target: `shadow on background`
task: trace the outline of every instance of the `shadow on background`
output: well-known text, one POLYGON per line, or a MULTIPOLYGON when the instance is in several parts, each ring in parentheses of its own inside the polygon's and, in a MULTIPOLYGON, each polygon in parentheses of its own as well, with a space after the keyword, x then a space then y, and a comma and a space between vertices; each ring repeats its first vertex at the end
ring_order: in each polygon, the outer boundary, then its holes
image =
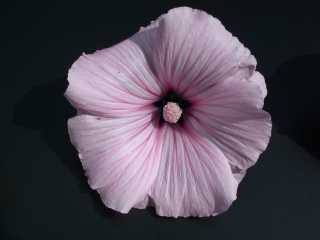
POLYGON ((65 76, 54 81, 36 86, 29 91, 16 105, 14 110, 13 121, 15 125, 21 126, 26 128, 40 131, 41 136, 46 144, 57 154, 59 159, 79 181, 79 186, 81 190, 90 194, 93 199, 94 206, 101 215, 109 217, 116 217, 120 214, 112 210, 105 207, 97 193, 94 191, 90 190, 80 162, 77 156, 77 152, 70 143, 67 128, 67 120, 76 114, 76 112, 68 102, 63 95, 67 86, 67 82, 65 76))
POLYGON ((320 109, 319 105, 320 99, 320 78, 319 74, 320 64, 320 54, 312 54, 298 57, 288 61, 279 66, 275 73, 268 79, 268 96, 266 100, 265 108, 271 113, 273 121, 279 128, 279 132, 288 136, 307 151, 317 158, 320 158, 320 143, 319 139, 320 131, 320 109))

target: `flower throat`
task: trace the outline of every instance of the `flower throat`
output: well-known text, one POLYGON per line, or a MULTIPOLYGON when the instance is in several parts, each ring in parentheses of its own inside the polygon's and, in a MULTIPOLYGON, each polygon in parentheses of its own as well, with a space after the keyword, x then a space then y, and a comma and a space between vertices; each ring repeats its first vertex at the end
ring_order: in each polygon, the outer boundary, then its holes
POLYGON ((166 122, 168 123, 175 124, 182 124, 187 108, 191 106, 190 102, 186 100, 172 90, 169 90, 165 95, 161 97, 158 101, 154 102, 154 107, 155 105, 158 109, 159 117, 159 123, 162 124, 166 122))

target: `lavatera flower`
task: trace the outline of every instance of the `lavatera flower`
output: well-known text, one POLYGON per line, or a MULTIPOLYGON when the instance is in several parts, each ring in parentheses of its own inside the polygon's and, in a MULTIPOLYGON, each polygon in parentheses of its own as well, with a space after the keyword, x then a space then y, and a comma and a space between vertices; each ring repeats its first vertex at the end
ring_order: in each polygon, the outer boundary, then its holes
POLYGON ((65 93, 68 100, 78 111, 78 115, 68 120, 68 128, 71 141, 77 150, 91 188, 97 191, 106 206, 122 213, 127 213, 133 208, 145 208, 150 205, 155 207, 157 215, 172 217, 205 216, 214 216, 227 210, 236 198, 238 185, 246 173, 247 169, 253 165, 267 146, 271 132, 271 119, 269 114, 262 109, 267 92, 263 76, 256 69, 256 59, 217 19, 202 11, 184 7, 180 7, 171 10, 129 38, 112 47, 97 51, 92 54, 83 54, 71 67, 68 74, 69 85, 65 93))

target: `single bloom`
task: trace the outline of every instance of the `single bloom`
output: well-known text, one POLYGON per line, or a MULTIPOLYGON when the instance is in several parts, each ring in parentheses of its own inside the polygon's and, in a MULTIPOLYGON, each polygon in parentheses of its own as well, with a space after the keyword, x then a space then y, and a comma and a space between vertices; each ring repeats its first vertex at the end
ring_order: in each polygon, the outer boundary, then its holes
POLYGON ((114 46, 88 54, 84 54, 75 61, 68 73, 69 85, 64 95, 78 111, 78 115, 68 120, 68 128, 71 141, 77 150, 91 188, 97 191, 106 206, 122 213, 128 213, 131 208, 145 208, 149 205, 154 206, 158 215, 171 217, 206 216, 214 216, 227 210, 236 198, 238 186, 248 168, 255 164, 261 153, 266 149, 271 133, 271 116, 262 109, 267 92, 264 78, 256 69, 256 59, 247 48, 222 25, 220 21, 203 11, 184 7, 179 7, 171 10, 127 39, 114 46))

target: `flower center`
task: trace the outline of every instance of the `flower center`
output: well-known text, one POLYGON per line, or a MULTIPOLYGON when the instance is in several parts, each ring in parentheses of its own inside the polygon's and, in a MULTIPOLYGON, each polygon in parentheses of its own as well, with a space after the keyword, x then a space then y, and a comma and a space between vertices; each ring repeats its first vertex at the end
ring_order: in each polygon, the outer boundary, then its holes
POLYGON ((158 111, 155 118, 159 120, 159 126, 161 126, 164 122, 171 123, 183 124, 184 119, 189 107, 191 106, 191 103, 187 100, 172 90, 168 90, 164 95, 160 97, 158 101, 154 102, 153 105, 157 107, 158 111))
POLYGON ((168 102, 163 108, 162 112, 164 120, 170 123, 177 123, 180 118, 182 114, 182 110, 177 103, 173 102, 168 102))

